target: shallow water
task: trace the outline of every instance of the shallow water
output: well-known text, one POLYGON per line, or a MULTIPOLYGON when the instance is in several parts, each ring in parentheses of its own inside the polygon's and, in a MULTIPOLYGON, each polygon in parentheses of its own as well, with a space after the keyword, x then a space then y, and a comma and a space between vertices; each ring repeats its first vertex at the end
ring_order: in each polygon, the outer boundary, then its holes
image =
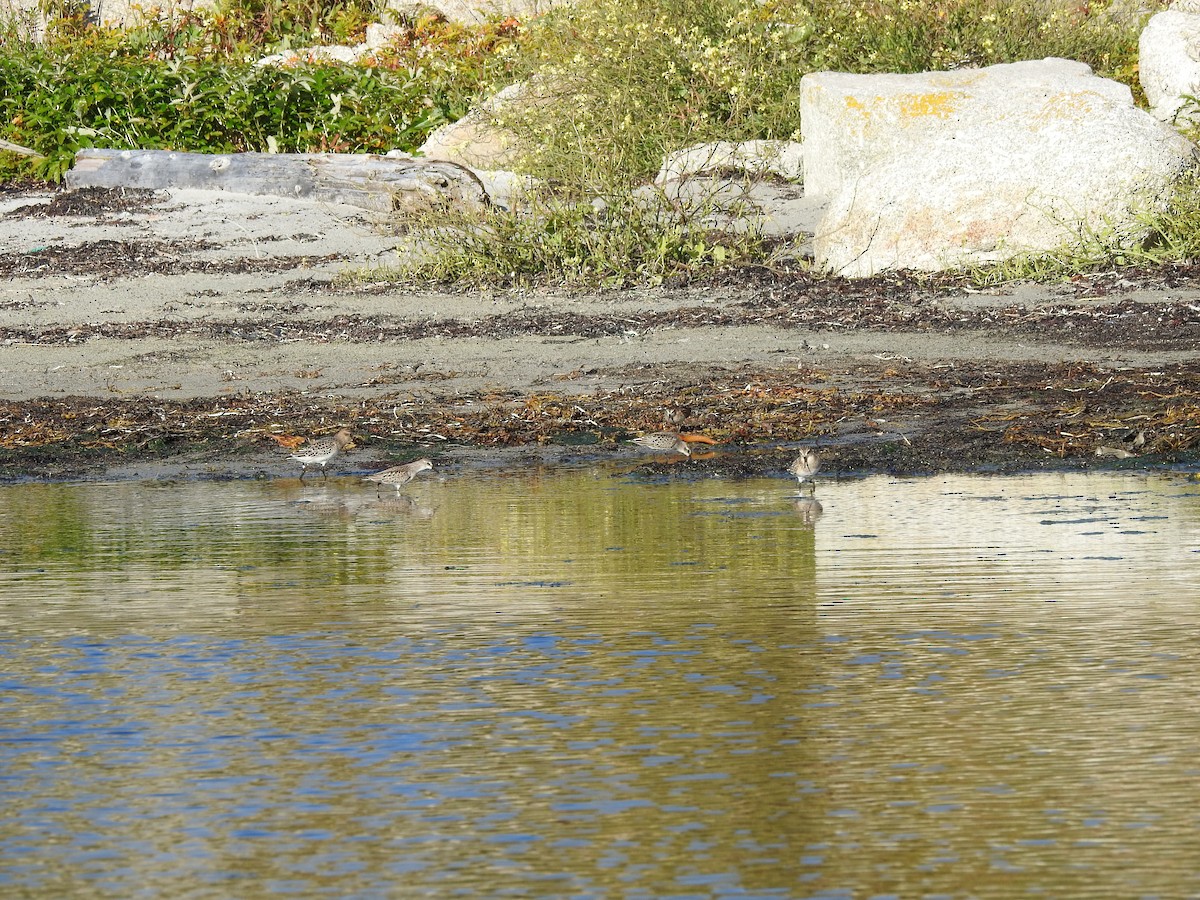
POLYGON ((602 468, 425 478, 399 500, 351 480, 24 486, 0 488, 0 698, 0 895, 28 897, 822 897, 1200 896, 1200 487, 1170 476, 1093 474, 821 482, 814 504, 784 480, 642 483, 602 468))

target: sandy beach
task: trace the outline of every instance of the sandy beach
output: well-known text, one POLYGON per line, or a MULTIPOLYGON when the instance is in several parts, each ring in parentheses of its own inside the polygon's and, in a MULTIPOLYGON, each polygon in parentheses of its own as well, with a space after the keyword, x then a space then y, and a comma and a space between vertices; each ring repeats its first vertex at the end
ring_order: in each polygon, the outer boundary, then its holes
POLYGON ((685 429, 716 437, 722 448, 693 470, 764 471, 784 466, 797 444, 821 440, 847 471, 923 471, 1187 462, 1194 457, 1200 399, 1200 272, 1191 267, 1082 277, 1061 285, 1011 285, 984 291, 955 280, 925 281, 899 276, 856 281, 818 279, 790 271, 743 270, 691 284, 606 292, 568 289, 460 290, 397 286, 372 274, 394 263, 404 238, 385 214, 325 203, 207 192, 9 190, 0 194, 0 475, 10 479, 138 476, 215 477, 293 472, 271 434, 330 433, 345 423, 356 431, 349 468, 367 468, 430 451, 468 461, 621 452, 629 435, 661 427, 668 410, 681 410, 685 429), (1097 448, 1121 448, 1138 429, 1147 435, 1138 460, 1096 455, 1097 448))

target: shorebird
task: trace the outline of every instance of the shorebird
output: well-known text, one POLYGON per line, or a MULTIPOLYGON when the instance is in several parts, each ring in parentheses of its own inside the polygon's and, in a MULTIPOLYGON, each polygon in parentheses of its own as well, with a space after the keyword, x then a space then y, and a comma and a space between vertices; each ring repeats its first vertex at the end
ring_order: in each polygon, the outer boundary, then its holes
POLYGON ((815 492, 815 483, 814 476, 820 469, 820 456, 816 449, 809 448, 802 451, 788 468, 788 472, 796 477, 801 491, 806 480, 810 483, 812 492, 815 492))
POLYGON ((406 464, 389 468, 364 477, 364 480, 374 482, 381 486, 387 484, 393 485, 398 495, 402 487, 410 482, 420 473, 433 468, 433 463, 426 457, 406 464))
POLYGON ((323 477, 327 475, 325 468, 326 464, 341 452, 344 447, 352 441, 350 429, 343 428, 331 437, 315 438, 309 439, 290 459, 298 462, 302 465, 301 480, 302 482, 308 467, 312 465, 319 465, 322 469, 323 477))
POLYGON ((676 432, 663 431, 645 434, 633 439, 633 443, 649 451, 665 453, 676 452, 689 457, 691 453, 689 444, 676 432))
POLYGON ((664 424, 669 427, 678 427, 684 424, 690 414, 690 410, 685 407, 672 407, 664 410, 664 424))

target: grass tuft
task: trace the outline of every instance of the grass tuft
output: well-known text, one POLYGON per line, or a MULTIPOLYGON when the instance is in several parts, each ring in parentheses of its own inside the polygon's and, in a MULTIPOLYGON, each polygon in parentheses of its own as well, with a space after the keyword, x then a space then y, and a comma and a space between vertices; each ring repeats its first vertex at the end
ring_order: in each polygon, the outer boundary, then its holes
POLYGON ((1136 218, 1145 229, 1145 238, 1132 244, 1127 238, 1113 232, 1086 234, 1077 242, 1052 253, 1020 255, 1000 263, 971 270, 972 280, 987 285, 1022 280, 1049 282, 1067 279, 1073 276, 1120 268, 1172 265, 1195 265, 1200 259, 1200 173, 1193 170, 1178 182, 1174 195, 1162 211, 1144 213, 1136 218))
POLYGON ((709 220, 715 208, 703 202, 684 209, 649 193, 617 192, 601 201, 543 193, 528 195, 514 210, 493 207, 478 211, 442 210, 429 212, 407 221, 419 248, 406 264, 389 273, 373 273, 378 277, 472 284, 524 285, 549 280, 570 284, 614 287, 655 284, 762 257, 765 243, 755 231, 733 234, 714 228, 709 220))

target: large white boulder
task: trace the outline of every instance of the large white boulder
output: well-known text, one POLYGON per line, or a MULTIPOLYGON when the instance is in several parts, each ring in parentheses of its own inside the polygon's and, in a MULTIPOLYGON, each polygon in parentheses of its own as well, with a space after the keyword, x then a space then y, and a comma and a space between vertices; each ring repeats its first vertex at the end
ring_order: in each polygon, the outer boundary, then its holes
POLYGON ((1139 78, 1154 117, 1164 121, 1196 118, 1200 113, 1194 105, 1185 108, 1187 96, 1200 96, 1200 0, 1173 4, 1171 9, 1157 14, 1150 19, 1139 38, 1139 78))
POLYGON ((1132 107, 1132 94, 1126 85, 1094 76, 1088 64, 1060 59, 1046 59, 973 69, 907 74, 860 75, 832 72, 815 73, 802 77, 800 99, 806 192, 815 195, 832 195, 879 162, 901 152, 910 152, 932 137, 954 132, 966 135, 968 131, 1005 124, 1035 132, 1059 117, 1086 113, 1094 101, 1103 100, 1132 107))
POLYGON ((866 277, 887 269, 937 270, 993 262, 1024 253, 1049 252, 1088 236, 1108 235, 1134 242, 1145 233, 1138 214, 1162 207, 1179 175, 1195 164, 1193 145, 1134 105, 1128 87, 1094 76, 1086 65, 1059 59, 994 66, 978 70, 900 75, 849 75, 825 72, 804 77, 801 90, 806 193, 829 198, 829 207, 814 236, 817 264, 848 277, 866 277))
POLYGON ((508 86, 486 100, 457 121, 441 126, 430 134, 417 153, 427 159, 451 162, 477 169, 509 169, 520 156, 521 149, 517 135, 499 121, 507 109, 511 110, 515 104, 538 101, 537 92, 532 89, 527 81, 508 86))

